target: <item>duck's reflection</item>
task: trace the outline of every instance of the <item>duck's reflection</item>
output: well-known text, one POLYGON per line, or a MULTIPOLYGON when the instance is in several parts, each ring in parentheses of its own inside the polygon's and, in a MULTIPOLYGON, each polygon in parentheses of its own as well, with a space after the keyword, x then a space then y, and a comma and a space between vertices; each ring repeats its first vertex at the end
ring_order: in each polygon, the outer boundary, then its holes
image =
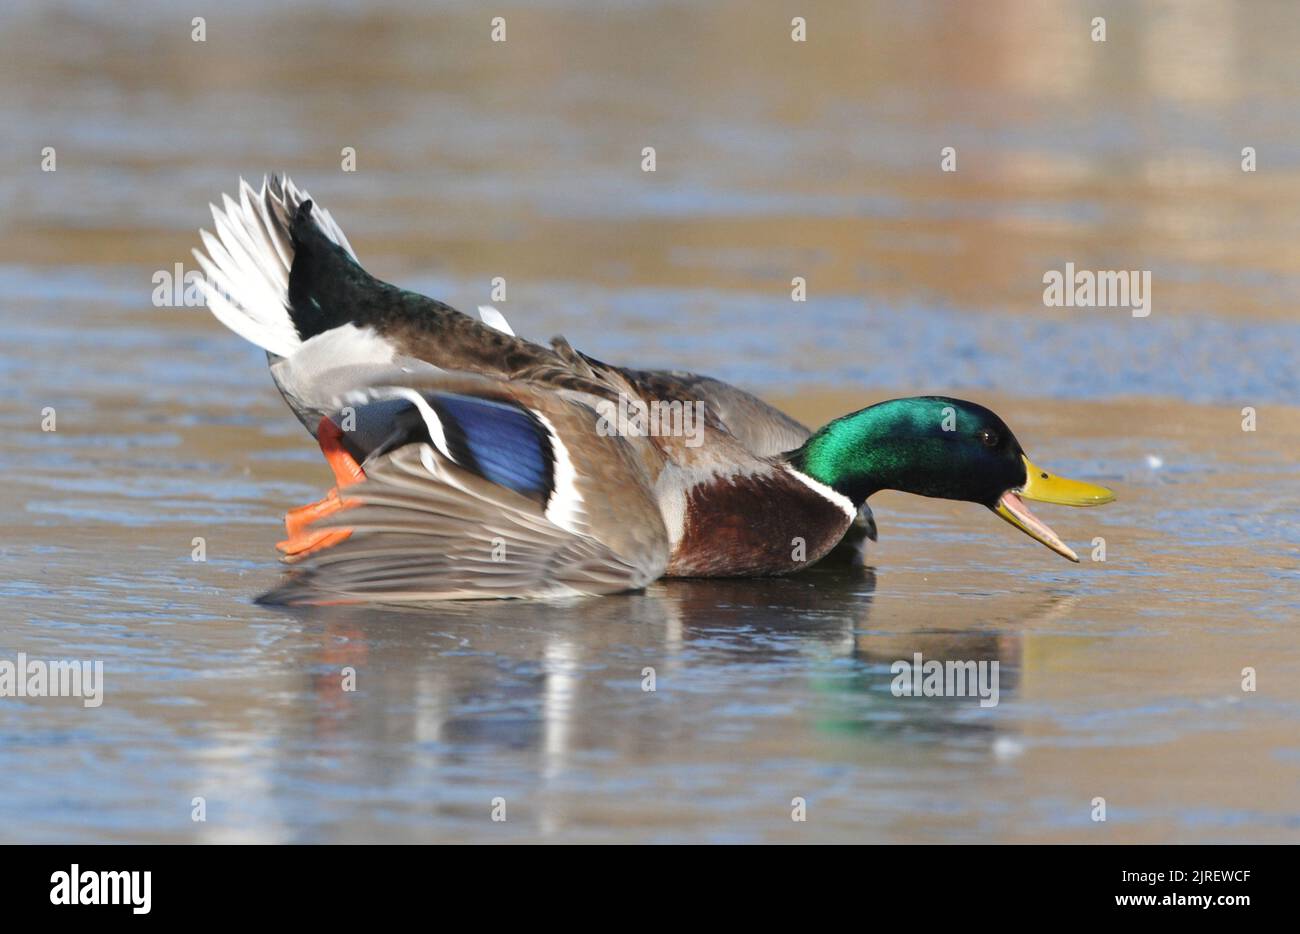
POLYGON ((662 582, 644 593, 561 604, 483 602, 417 610, 336 607, 299 612, 312 665, 312 739, 346 760, 351 774, 378 782, 406 767, 441 768, 497 757, 535 785, 573 770, 611 762, 704 764, 717 756, 786 748, 791 756, 844 760, 846 740, 863 749, 882 743, 954 743, 963 750, 992 749, 998 737, 1016 729, 1011 719, 981 706, 972 686, 966 697, 895 696, 891 665, 919 654, 926 660, 997 663, 999 703, 1013 699, 1020 683, 1023 631, 1068 609, 1068 599, 1034 594, 998 596, 994 621, 937 631, 934 620, 962 619, 955 605, 878 593, 872 569, 827 568, 779 579, 662 582), (340 669, 355 668, 357 691, 342 691, 340 669))

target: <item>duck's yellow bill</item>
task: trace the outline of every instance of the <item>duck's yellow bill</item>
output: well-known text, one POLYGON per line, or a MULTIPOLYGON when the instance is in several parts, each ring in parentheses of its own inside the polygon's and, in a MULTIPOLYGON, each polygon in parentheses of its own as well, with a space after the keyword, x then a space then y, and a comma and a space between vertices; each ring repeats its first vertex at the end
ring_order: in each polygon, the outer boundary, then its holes
POLYGON ((1056 476, 1036 466, 1025 457, 1026 481, 1022 489, 1006 491, 993 509, 1000 517, 1057 553, 1077 563, 1079 559, 1076 553, 1059 538, 1056 533, 1029 510, 1024 500, 1029 500, 1071 506, 1093 506, 1112 502, 1115 498, 1114 493, 1108 489, 1092 484, 1056 476))
POLYGON ((1114 501, 1115 495, 1111 490, 1097 485, 1053 475, 1035 465, 1022 455, 1025 464, 1027 480, 1019 494, 1025 499, 1054 504, 1074 506, 1091 506, 1105 504, 1114 501))

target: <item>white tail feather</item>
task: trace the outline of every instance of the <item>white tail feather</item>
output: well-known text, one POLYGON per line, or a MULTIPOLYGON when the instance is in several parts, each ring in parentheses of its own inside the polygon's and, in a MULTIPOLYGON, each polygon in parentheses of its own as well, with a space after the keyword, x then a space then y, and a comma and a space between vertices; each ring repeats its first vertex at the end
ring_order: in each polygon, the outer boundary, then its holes
MULTIPOLYGON (((200 233, 207 255, 195 249, 194 254, 206 277, 200 284, 207 304, 214 316, 238 335, 279 356, 289 356, 303 343, 293 323, 289 303, 289 280, 294 252, 289 228, 300 205, 311 197, 286 178, 264 179, 260 193, 241 178, 238 202, 223 194, 223 209, 211 204, 216 235, 202 229, 200 233)), ((313 203, 312 217, 322 232, 356 259, 356 254, 329 212, 313 203)))
POLYGON ((493 306, 479 305, 478 310, 482 321, 489 326, 503 333, 514 336, 514 332, 503 314, 493 306))

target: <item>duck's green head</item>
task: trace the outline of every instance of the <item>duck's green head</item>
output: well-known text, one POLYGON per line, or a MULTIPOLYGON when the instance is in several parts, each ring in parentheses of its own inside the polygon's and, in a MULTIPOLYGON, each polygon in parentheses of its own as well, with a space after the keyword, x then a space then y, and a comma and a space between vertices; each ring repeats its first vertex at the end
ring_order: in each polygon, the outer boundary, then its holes
POLYGON ((794 468, 845 495, 857 506, 878 490, 891 489, 925 496, 980 503, 1055 552, 1077 562, 1079 557, 1023 503, 1025 499, 1074 506, 1100 505, 1114 500, 1114 494, 1106 488, 1053 475, 1030 462, 1012 431, 995 412, 975 403, 946 397, 928 396, 889 400, 832 421, 788 457, 794 468))

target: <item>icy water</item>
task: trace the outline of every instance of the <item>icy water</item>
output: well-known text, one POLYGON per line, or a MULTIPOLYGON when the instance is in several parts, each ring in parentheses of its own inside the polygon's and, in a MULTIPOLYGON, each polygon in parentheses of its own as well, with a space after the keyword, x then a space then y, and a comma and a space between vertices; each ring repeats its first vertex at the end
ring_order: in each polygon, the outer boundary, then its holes
POLYGON ((0 658, 102 660, 104 703, 0 696, 0 841, 548 841, 1175 842, 1300 841, 1299 410, 1300 17, 1289 4, 802 4, 810 41, 791 43, 788 4, 628 4, 594 15, 574 3, 498 4, 508 41, 494 44, 481 6, 294 4, 274 15, 245 2, 214 6, 198 44, 187 12, 144 3, 111 13, 94 4, 9 4, 0 15, 0 525, 0 658), (824 567, 788 579, 658 583, 640 594, 564 604, 472 604, 431 611, 342 608, 282 611, 251 602, 280 575, 273 547, 285 509, 320 497, 330 474, 270 383, 262 356, 196 308, 155 307, 153 275, 189 260, 210 199, 274 168, 286 168, 332 211, 374 273, 471 309, 504 276, 507 317, 526 336, 564 335, 610 361, 695 368, 746 385, 813 424, 890 396, 926 391, 971 397, 999 411, 1040 464, 1114 487, 1119 501, 1099 511, 1039 510, 1085 560, 1071 566, 977 507, 884 493, 873 502, 881 535, 864 568, 824 567), (1042 275, 1070 261, 1078 268, 1151 270, 1154 310, 1044 308, 1042 275), (919 653, 926 659, 999 662, 1000 702, 893 696, 890 665, 919 653), (1089 40, 1092 16, 1108 17, 1107 43, 1089 40), (958 172, 939 172, 941 147, 956 147, 958 172), (356 148, 357 172, 339 171, 342 147, 356 148), (807 279, 807 302, 790 302, 792 277, 807 279), (1241 172, 1243 146, 1256 148, 1258 171, 1241 172), (641 171, 643 147, 656 147, 657 172, 641 171), (55 148, 57 171, 41 172, 43 148, 55 148))

